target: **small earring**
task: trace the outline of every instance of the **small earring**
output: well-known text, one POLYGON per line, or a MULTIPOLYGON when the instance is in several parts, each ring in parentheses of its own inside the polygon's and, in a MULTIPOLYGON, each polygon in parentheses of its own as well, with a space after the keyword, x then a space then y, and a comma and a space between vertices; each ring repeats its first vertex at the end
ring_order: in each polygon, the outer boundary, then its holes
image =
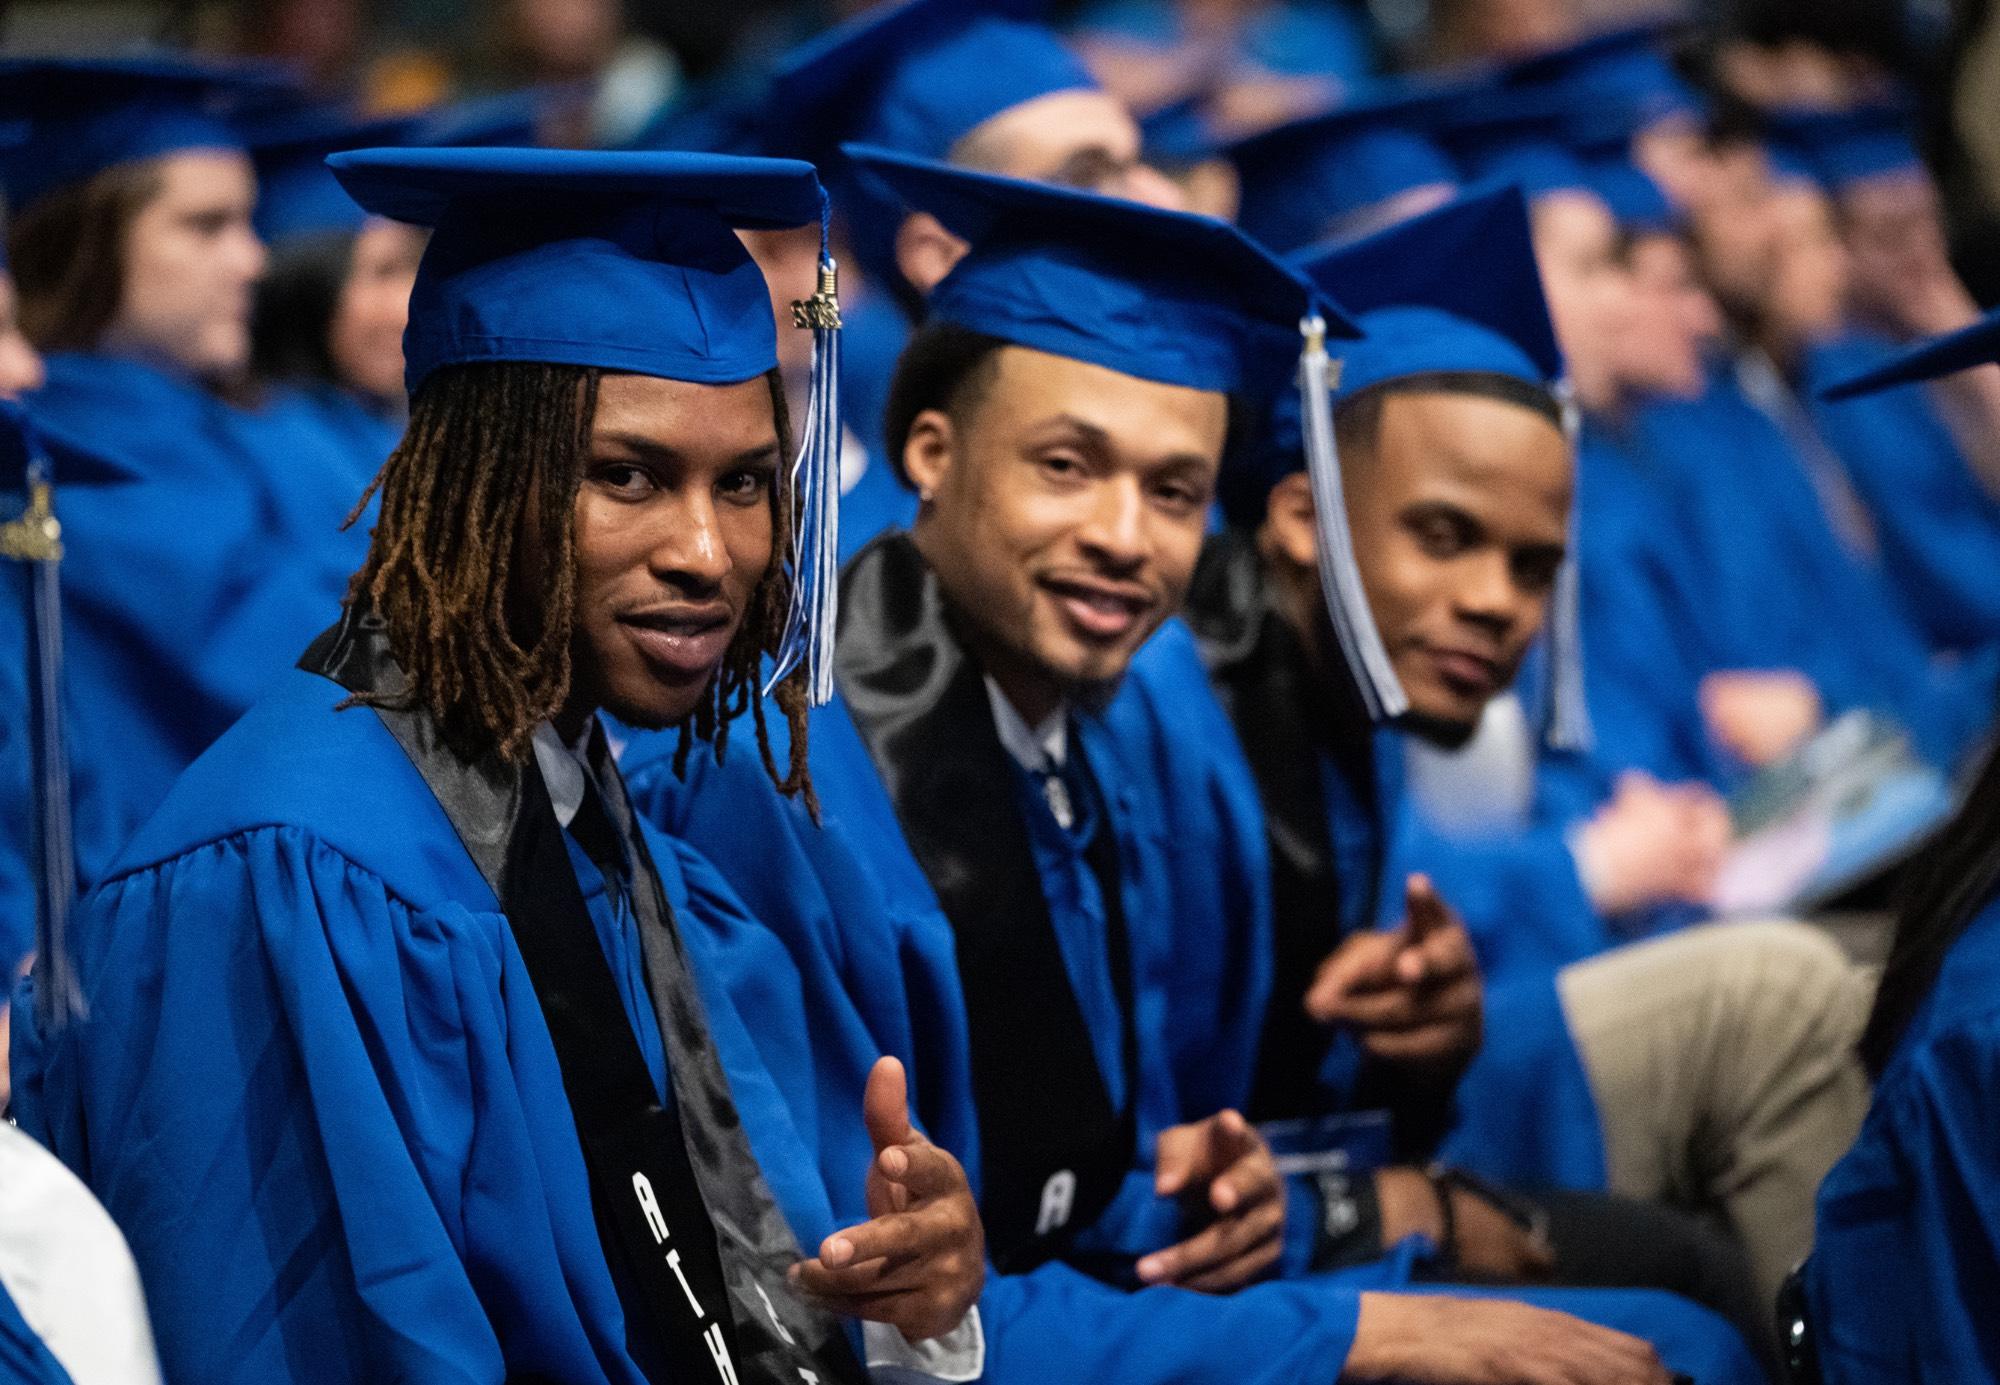
POLYGON ((932 501, 933 495, 932 491, 928 488, 919 488, 918 493, 918 497, 921 504, 928 504, 932 501))

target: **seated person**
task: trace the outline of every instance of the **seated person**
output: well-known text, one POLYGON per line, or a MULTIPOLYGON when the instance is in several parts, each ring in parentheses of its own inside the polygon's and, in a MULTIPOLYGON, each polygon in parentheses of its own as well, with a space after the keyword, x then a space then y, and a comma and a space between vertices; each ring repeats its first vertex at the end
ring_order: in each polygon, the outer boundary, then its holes
MULTIPOLYGON (((2000 1098, 2000 861, 1993 848, 1993 824, 2000 809, 2000 758, 1988 758, 1954 824, 1930 847, 1913 880, 1860 1052, 1878 1081, 1875 1098, 1856 1142, 1820 1188, 1817 1242, 1803 1272, 1804 1303, 1820 1378, 1832 1385, 1989 1379, 2000 1364, 2000 1327, 1989 1307, 2000 1284, 2000 1226, 1994 1203, 2000 1184, 2000 1142, 1993 1117, 2000 1098)), ((2000 320, 1990 315, 1974 326, 1921 347, 1841 387, 1843 394, 1859 394, 2000 361, 2000 320)))
MULTIPOLYGON (((1491 989, 1481 1044, 1482 984, 1466 927, 1442 905, 1429 881, 1408 886, 1411 810, 1401 780, 1405 736, 1462 742, 1551 621, 1552 731, 1576 731, 1579 672, 1560 615, 1572 465, 1558 401, 1562 368, 1518 196, 1473 197, 1307 263, 1317 282, 1361 310, 1362 339, 1347 349, 1331 406, 1341 470, 1319 469, 1297 435, 1275 438, 1223 488, 1233 529, 1215 541, 1189 606, 1215 685, 1245 746, 1269 825, 1275 906, 1275 976, 1253 1116, 1309 1118, 1376 1092, 1407 1103, 1403 1124, 1436 1140, 1454 1123, 1448 1154, 1493 1177, 1591 1188, 1721 1212, 1751 1251, 1759 1288, 1771 1291, 1809 1243, 1810 1190, 1852 1134, 1866 1091, 1850 1051, 1861 1008, 1853 974, 1832 943, 1795 924, 1705 929, 1554 972, 1526 971, 1491 989), (1469 260, 1476 245, 1482 267, 1476 283, 1437 269, 1469 260)), ((1139 661, 1140 685, 1175 686, 1149 653, 1139 661)))
MULTIPOLYGON (((863 1381, 868 1361, 965 1379, 980 1372, 981 1232, 963 1169, 909 1126, 893 1061, 864 1089, 822 1085, 799 986, 783 952, 696 854, 635 824, 597 714, 716 736, 766 653, 811 647, 811 620, 783 644, 785 575, 831 557, 795 549, 768 291, 733 228, 815 220, 823 194, 809 166, 791 162, 559 151, 410 149, 335 156, 342 182, 369 211, 436 228, 413 288, 407 366, 412 424, 381 477, 382 513, 341 618, 184 776, 74 920, 80 1013, 53 994, 48 1019, 16 1005, 15 1104, 23 1124, 80 1174, 127 1233, 150 1298, 165 1375, 185 1380, 863 1381), (870 1154, 828 1181, 805 1110, 843 1108, 870 1154), (836 1235, 836 1206, 875 1213, 836 1235)), ((780 688, 780 702, 802 716, 810 660, 780 688)))

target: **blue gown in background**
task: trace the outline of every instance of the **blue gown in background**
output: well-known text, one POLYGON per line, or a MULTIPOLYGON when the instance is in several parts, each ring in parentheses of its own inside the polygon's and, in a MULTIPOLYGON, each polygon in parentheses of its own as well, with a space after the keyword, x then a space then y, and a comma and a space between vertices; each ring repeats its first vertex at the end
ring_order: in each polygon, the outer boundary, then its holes
MULTIPOLYGON (((330 473, 326 448, 223 403, 198 386, 137 362, 57 352, 48 359, 48 385, 25 401, 29 417, 50 452, 56 514, 63 527, 64 654, 77 869, 83 887, 100 877, 117 851, 160 802, 176 775, 283 673, 329 618, 366 550, 365 526, 342 534, 338 526, 360 493, 330 473)), ((8 968, 31 946, 32 886, 28 871, 28 761, 20 718, 0 718, 0 802, 8 805, 0 838, 0 964, 8 968)), ((26 609, 12 602, 0 611, 0 704, 26 707, 26 609)))
POLYGON ((1984 733, 1992 717, 1998 663, 1990 653, 1958 661, 1938 661, 1877 566, 1851 550, 1836 529, 1803 461, 1779 426, 1749 401, 1733 381, 1719 375, 1700 401, 1657 400, 1638 411, 1636 441, 1672 489, 1686 563, 1694 564, 1705 600, 1682 640, 1687 666, 1698 673, 1735 669, 1796 669, 1817 686, 1830 716, 1856 708, 1874 709, 1906 728, 1920 753, 1940 767, 1952 768, 1984 733))
POLYGON ((1826 1385, 1907 1385, 2000 1379, 2000 1167, 2000 1136, 1993 1117, 2000 1104, 2000 903, 1990 903, 1951 947, 1932 992, 1914 1016, 1879 1080, 1871 1108, 1853 1148, 1831 1171, 1820 1189, 1815 1246, 1804 1278, 1826 1385))
POLYGON ((1837 403, 1819 399, 1819 388, 1879 367, 1900 350, 1894 342, 1858 333, 1815 349, 1807 356, 1802 392, 1812 416, 1872 517, 1885 569, 1909 613, 1939 650, 1965 650, 1992 644, 2000 633, 2000 504, 1972 471, 1927 388, 1891 390, 1837 403))
POLYGON ((276 388, 256 414, 281 441, 287 438, 286 430, 297 429, 296 440, 303 446, 326 448, 329 486, 336 504, 344 497, 350 512, 402 438, 405 424, 352 392, 333 384, 291 384, 276 388))

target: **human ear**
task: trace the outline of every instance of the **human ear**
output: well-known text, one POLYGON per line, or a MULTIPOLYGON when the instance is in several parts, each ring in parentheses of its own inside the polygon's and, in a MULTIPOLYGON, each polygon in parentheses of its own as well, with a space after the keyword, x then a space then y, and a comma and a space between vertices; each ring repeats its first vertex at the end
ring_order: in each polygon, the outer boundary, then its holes
POLYGON ((895 248, 896 262, 906 280, 921 294, 926 296, 941 282, 967 251, 967 243, 953 235, 930 213, 917 212, 906 217, 897 234, 895 248))
POLYGON ((923 503, 928 504, 944 482, 953 464, 958 443, 955 426, 949 414, 942 410, 932 409, 919 413, 910 425, 903 448, 903 462, 906 475, 923 503))
POLYGON ((1300 568, 1312 569, 1317 563, 1316 508, 1308 475, 1302 470, 1286 475, 1268 493, 1264 527, 1267 540, 1288 563, 1300 568))

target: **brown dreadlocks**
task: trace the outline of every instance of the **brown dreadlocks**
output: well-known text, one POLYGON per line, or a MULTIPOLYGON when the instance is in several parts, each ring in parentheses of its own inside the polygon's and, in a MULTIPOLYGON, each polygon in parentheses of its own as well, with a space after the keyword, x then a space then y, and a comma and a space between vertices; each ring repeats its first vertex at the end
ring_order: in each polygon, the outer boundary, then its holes
MULTIPOLYGON (((560 710, 569 693, 575 592, 574 505, 589 447, 599 376, 596 369, 535 363, 476 363, 440 369, 414 396, 408 430, 348 522, 379 492, 382 504, 366 562, 351 580, 346 603, 370 609, 385 622, 392 651, 409 681, 405 692, 356 694, 351 703, 426 710, 453 751, 472 761, 491 753, 515 761, 525 756, 534 728, 560 710), (524 552, 547 555, 531 572, 521 560, 524 552)), ((781 775, 772 753, 759 686, 762 657, 776 652, 782 634, 795 562, 789 479, 782 467, 773 494, 773 562, 753 590, 748 610, 707 695, 683 727, 674 767, 681 772, 696 739, 724 754, 731 721, 750 709, 763 765, 784 794, 801 794, 816 817, 817 803, 806 768, 805 669, 797 669, 774 690, 790 731, 790 765, 781 775)), ((791 452, 788 413, 776 372, 768 376, 782 455, 791 452)))

